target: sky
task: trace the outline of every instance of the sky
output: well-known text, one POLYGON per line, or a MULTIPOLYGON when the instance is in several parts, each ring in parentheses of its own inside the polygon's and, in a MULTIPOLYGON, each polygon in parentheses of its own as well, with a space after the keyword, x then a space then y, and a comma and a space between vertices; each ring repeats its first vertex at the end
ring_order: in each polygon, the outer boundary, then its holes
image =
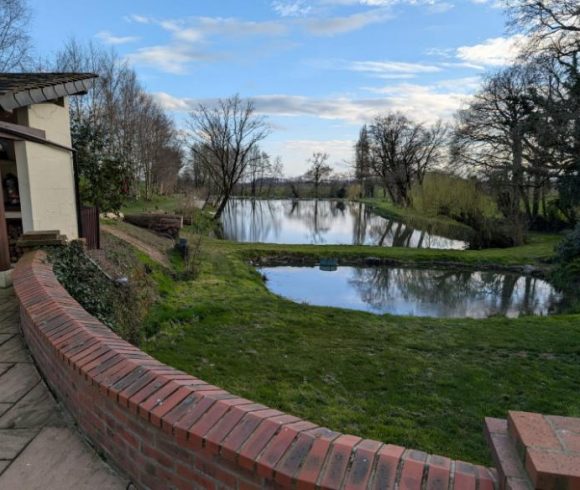
POLYGON ((50 57, 70 38, 99 43, 114 49, 133 66, 146 89, 173 115, 178 125, 182 126, 192 108, 201 103, 237 94, 254 99, 258 112, 266 116, 273 131, 261 147, 273 156, 281 156, 287 176, 296 176, 305 172, 309 158, 316 150, 329 153, 331 163, 337 171, 346 171, 353 158, 353 149, 360 127, 378 114, 399 110, 417 121, 429 123, 438 119, 451 120, 453 113, 476 91, 484 76, 508 63, 515 55, 518 36, 506 32, 504 12, 495 0, 102 0, 95 2, 72 0, 28 0, 33 14, 31 33, 39 56, 50 57))

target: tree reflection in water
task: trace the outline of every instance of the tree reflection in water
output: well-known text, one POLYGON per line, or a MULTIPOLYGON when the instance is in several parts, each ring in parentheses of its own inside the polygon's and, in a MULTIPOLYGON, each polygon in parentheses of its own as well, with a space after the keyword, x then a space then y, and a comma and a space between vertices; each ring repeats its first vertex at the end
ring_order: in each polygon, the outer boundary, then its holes
POLYGON ((229 202, 222 218, 223 238, 244 242, 257 242, 299 244, 343 244, 392 246, 422 248, 447 248, 460 249, 466 247, 466 242, 437 235, 434 231, 416 230, 398 221, 386 219, 375 214, 363 204, 343 201, 319 200, 267 200, 233 199, 229 202))
POLYGON ((268 285, 273 292, 294 300, 318 305, 344 307, 380 313, 421 316, 482 318, 492 315, 515 317, 524 314, 546 315, 556 309, 562 298, 549 283, 537 278, 492 272, 378 267, 368 268, 342 267, 335 273, 323 272, 315 268, 274 267, 261 270, 269 278, 268 285))

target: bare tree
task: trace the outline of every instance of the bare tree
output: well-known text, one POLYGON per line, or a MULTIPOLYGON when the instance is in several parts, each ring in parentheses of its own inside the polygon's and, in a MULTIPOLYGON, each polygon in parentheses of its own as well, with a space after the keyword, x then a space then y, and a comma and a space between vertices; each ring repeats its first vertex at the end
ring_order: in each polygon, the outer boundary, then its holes
POLYGON ((189 127, 191 133, 190 140, 190 146, 194 157, 210 179, 217 194, 215 221, 220 218, 235 187, 245 173, 251 161, 254 149, 258 146, 259 142, 266 138, 270 131, 265 118, 256 114, 254 103, 250 100, 244 101, 237 95, 226 99, 221 99, 214 105, 199 104, 197 108, 190 114, 189 127))
POLYGON ((23 68, 29 60, 30 42, 30 37, 27 32, 30 16, 26 0, 0 0, 0 71, 11 71, 23 68))
POLYGON ((113 51, 104 49, 92 43, 82 44, 74 40, 68 41, 56 57, 54 69, 61 71, 80 71, 96 73, 98 77, 86 96, 71 99, 70 104, 73 144, 78 151, 80 172, 86 184, 81 190, 86 190, 84 197, 88 202, 98 201, 101 205, 119 207, 123 198, 142 194, 147 199, 171 182, 175 182, 181 165, 181 152, 176 150, 179 145, 174 124, 151 95, 147 94, 139 82, 135 71, 113 51), (103 161, 110 164, 106 172, 102 167, 103 161), (109 194, 108 205, 101 198, 109 194))
POLYGON ((305 178, 312 181, 314 185, 315 197, 319 198, 319 189, 320 183, 332 173, 332 168, 327 163, 329 156, 327 153, 315 152, 309 162, 311 166, 305 175, 305 178))
POLYGON ((511 27, 526 33, 530 42, 526 52, 536 54, 547 54, 554 55, 563 62, 571 66, 580 51, 580 3, 576 0, 505 0, 510 20, 511 27))
POLYGON ((534 91, 537 86, 537 73, 529 66, 517 65, 506 69, 488 79, 480 91, 466 109, 459 112, 452 145, 452 151, 455 161, 460 161, 494 182, 499 207, 512 223, 516 242, 522 243, 524 226, 520 209, 526 194, 528 184, 527 177, 533 174, 541 178, 543 169, 532 167, 536 126, 534 91))
POLYGON ((432 168, 440 162, 447 133, 446 127, 440 122, 430 127, 414 122, 401 113, 394 113, 383 116, 377 116, 369 128, 371 156, 370 160, 373 171, 382 181, 384 190, 388 193, 393 202, 400 205, 407 206, 411 204, 411 189, 413 184, 422 182, 427 171, 432 168))
POLYGON ((270 160, 270 156, 265 152, 260 150, 260 148, 256 145, 252 151, 247 169, 247 180, 249 180, 251 196, 255 198, 257 194, 261 193, 265 178, 269 175, 272 169, 272 164, 270 160))
POLYGON ((506 0, 511 28, 518 32, 523 32, 528 40, 524 55, 542 65, 548 76, 544 83, 539 106, 542 119, 538 129, 542 147, 559 161, 563 170, 558 180, 559 198, 557 202, 560 209, 572 224, 576 219, 576 209, 580 201, 580 196, 577 190, 580 185, 580 3, 576 0, 506 0))

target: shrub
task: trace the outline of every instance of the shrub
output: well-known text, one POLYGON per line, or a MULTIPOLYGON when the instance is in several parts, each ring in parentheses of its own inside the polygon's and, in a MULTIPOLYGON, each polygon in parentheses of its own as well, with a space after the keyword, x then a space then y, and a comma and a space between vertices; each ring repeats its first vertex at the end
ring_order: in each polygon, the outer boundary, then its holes
POLYGON ((556 260, 560 263, 567 263, 572 261, 575 259, 580 259, 580 224, 579 222, 572 231, 568 232, 563 240, 558 245, 556 249, 556 260))
POLYGON ((113 306, 114 296, 114 286, 107 277, 86 255, 82 243, 74 240, 70 245, 52 250, 49 254, 49 259, 53 264, 53 269, 57 278, 73 298, 77 300, 84 309, 109 327, 114 328, 114 310, 113 306))
POLYGON ((150 307, 156 301, 156 296, 146 269, 143 266, 132 270, 129 275, 127 283, 117 288, 118 293, 114 298, 115 327, 113 328, 122 338, 135 345, 139 345, 143 334, 143 325, 150 307))
POLYGON ((476 181, 464 179, 456 176, 442 173, 431 173, 426 176, 421 185, 415 185, 412 190, 412 197, 413 207, 422 214, 434 216, 443 215, 463 222, 469 216, 491 216, 495 214, 495 207, 491 198, 482 191, 476 181))
POLYGON ((49 255, 56 277, 74 299, 88 312, 114 331, 125 340, 135 345, 139 345, 142 335, 142 326, 149 308, 156 299, 155 289, 144 265, 137 261, 131 260, 131 266, 125 263, 125 267, 128 281, 122 284, 118 284, 111 280, 86 254, 81 241, 73 241, 70 245, 52 250, 49 255))

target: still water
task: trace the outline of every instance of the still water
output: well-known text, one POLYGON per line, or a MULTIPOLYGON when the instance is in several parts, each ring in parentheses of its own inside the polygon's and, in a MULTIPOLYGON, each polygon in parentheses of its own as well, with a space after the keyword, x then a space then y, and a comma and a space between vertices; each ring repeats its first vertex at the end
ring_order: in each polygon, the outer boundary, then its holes
POLYGON ((222 217, 223 238, 241 242, 254 242, 288 244, 328 244, 393 246, 417 248, 462 249, 467 248, 467 242, 444 237, 435 233, 414 229, 400 222, 384 218, 373 213, 364 204, 344 201, 318 200, 268 200, 230 199, 222 217))
POLYGON ((269 267, 258 269, 267 279, 267 286, 274 293, 294 301, 314 305, 338 307, 365 311, 380 314, 408 315, 421 317, 474 318, 483 318, 493 315, 517 317, 523 314, 544 315, 555 313, 562 297, 548 282, 536 278, 508 273, 381 267, 341 267, 331 272, 321 270, 317 267, 269 267))

